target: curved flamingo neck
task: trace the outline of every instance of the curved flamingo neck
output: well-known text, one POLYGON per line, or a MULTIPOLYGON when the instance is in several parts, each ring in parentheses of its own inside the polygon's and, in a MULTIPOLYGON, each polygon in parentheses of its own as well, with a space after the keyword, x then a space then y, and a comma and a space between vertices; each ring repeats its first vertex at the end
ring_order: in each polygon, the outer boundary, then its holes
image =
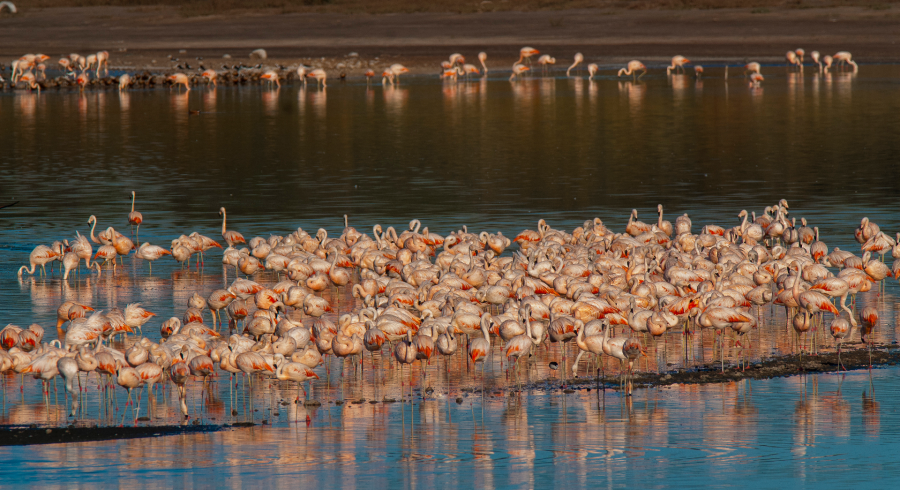
POLYGON ((91 234, 90 233, 91 240, 95 243, 100 243, 100 240, 95 236, 94 231, 97 224, 97 221, 95 217, 92 221, 91 234))
POLYGON ((227 216, 225 211, 223 207, 222 213, 223 217, 222 228, 222 234, 224 235, 226 232, 226 222, 227 216))

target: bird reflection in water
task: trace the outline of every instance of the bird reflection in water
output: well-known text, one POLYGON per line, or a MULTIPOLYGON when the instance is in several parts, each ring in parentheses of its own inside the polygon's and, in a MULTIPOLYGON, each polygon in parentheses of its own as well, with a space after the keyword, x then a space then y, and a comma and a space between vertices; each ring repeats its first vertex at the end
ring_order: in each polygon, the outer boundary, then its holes
POLYGON ((869 390, 862 393, 862 404, 861 409, 863 426, 867 435, 871 437, 878 437, 880 433, 880 403, 875 398, 874 386, 870 383, 869 390))
POLYGON ((261 99, 263 108, 265 113, 271 114, 275 114, 277 111, 277 107, 280 90, 280 87, 273 90, 264 90, 261 94, 261 99))
POLYGON ((646 85, 641 82, 635 81, 620 81, 618 84, 620 94, 626 96, 631 110, 631 114, 634 115, 640 111, 646 91, 646 85))

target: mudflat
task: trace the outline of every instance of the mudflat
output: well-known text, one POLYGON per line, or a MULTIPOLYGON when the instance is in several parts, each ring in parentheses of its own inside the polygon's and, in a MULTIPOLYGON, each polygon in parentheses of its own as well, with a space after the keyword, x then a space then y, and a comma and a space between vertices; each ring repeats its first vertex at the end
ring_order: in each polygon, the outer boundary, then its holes
POLYGON ((846 49, 860 63, 900 61, 900 5, 886 4, 875 7, 794 8, 668 9, 634 10, 612 8, 471 13, 393 13, 389 14, 284 12, 276 9, 227 11, 216 15, 186 16, 174 6, 20 8, 19 14, 0 16, 0 60, 7 62, 23 54, 41 52, 55 57, 72 52, 85 54, 105 49, 111 53, 111 66, 129 69, 155 68, 167 70, 186 60, 194 69, 200 56, 209 67, 218 68, 224 53, 233 57, 225 63, 247 60, 252 49, 265 48, 269 55, 268 63, 295 64, 299 61, 331 69, 350 52, 358 53, 360 62, 346 69, 351 76, 362 66, 382 67, 401 61, 416 72, 437 72, 439 61, 458 51, 475 61, 477 51, 488 52, 488 66, 508 70, 522 46, 529 45, 557 57, 558 65, 566 66, 575 52, 583 52, 586 61, 608 66, 635 58, 652 63, 664 62, 679 53, 697 62, 738 61, 751 60, 767 62, 782 60, 787 49, 803 48, 829 54, 846 49))

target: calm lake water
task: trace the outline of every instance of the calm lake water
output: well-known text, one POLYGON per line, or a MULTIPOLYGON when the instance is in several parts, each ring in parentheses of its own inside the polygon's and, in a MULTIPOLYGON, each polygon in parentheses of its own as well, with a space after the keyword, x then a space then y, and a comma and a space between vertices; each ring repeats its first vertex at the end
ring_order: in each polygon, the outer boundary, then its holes
MULTIPOLYGON (((534 77, 510 84, 504 77, 453 84, 409 76, 399 87, 332 82, 326 91, 289 85, 278 91, 252 87, 176 91, 0 93, 0 205, 20 201, 0 214, 0 323, 54 325, 56 307, 68 298, 103 309, 138 301, 158 315, 143 331, 156 341, 161 320, 181 315, 192 292, 207 294, 225 283, 219 252, 211 253, 203 270, 182 271, 174 261, 158 260, 151 275, 146 263, 128 258, 114 275, 17 279, 15 272, 35 245, 88 233, 87 216, 126 233, 131 190, 144 217, 140 240, 166 246, 178 235, 194 231, 219 238, 219 206, 228 208, 228 227, 250 237, 322 228, 339 235, 345 213, 361 232, 378 223, 403 229, 413 217, 443 236, 461 227, 513 235, 544 217, 553 227, 571 229, 596 216, 619 232, 633 207, 644 221, 655 221, 657 203, 665 206, 667 220, 689 212, 696 232, 706 223, 733 226, 741 209, 757 211, 785 197, 793 216, 807 218, 830 246, 859 252, 851 232, 866 215, 890 234, 900 229, 896 203, 900 174, 900 66, 863 66, 859 74, 787 74, 782 66, 764 67, 764 85, 751 89, 744 78, 647 76, 637 83, 606 76, 596 80, 534 77)), ((266 419, 274 426, 179 437, 4 449, 3 481, 64 485, 127 482, 155 486, 280 484, 413 487, 446 484, 499 488, 545 487, 555 483, 615 487, 698 485, 836 486, 900 476, 893 454, 898 426, 892 406, 898 401, 897 369, 808 377, 638 391, 631 401, 615 393, 539 391, 508 400, 505 389, 516 382, 502 370, 498 355, 487 369, 485 384, 503 396, 482 398, 467 391, 481 387, 481 377, 458 360, 413 369, 413 387, 436 390, 424 402, 333 405, 333 401, 401 399, 408 373, 382 369, 366 355, 361 379, 332 362, 313 385, 311 396, 325 403, 319 409, 295 404, 296 386, 259 383, 253 394, 221 377, 208 394, 198 381, 189 386, 190 412, 211 423, 266 419)), ((37 380, 3 377, 2 423, 59 425, 67 423, 64 390, 42 397, 37 380)), ((652 371, 691 366, 716 355, 711 338, 686 346, 672 336, 669 344, 653 346, 637 369, 652 371)), ((122 424, 125 393, 118 387, 111 407, 93 377, 87 381, 79 424, 122 424)), ((780 311, 768 310, 774 321, 752 338, 751 360, 788 352, 793 348, 780 311)), ((878 342, 898 341, 896 287, 892 281, 885 296, 861 295, 859 302, 879 307, 878 342)), ((177 397, 169 390, 142 399, 142 415, 153 414, 150 423, 177 423, 177 397)), ((562 355, 556 346, 539 354, 524 379, 559 377, 547 364, 562 355)), ((348 291, 325 292, 345 312, 350 307, 348 291)), ((266 285, 277 281, 273 274, 254 278, 266 285)))

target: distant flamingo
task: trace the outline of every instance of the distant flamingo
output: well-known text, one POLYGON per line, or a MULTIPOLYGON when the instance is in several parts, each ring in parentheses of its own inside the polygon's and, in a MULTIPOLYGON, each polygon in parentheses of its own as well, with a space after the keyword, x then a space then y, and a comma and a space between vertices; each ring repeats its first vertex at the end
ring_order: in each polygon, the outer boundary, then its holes
POLYGON ((315 69, 306 74, 306 77, 315 79, 320 87, 325 88, 327 87, 327 74, 324 69, 318 68, 320 69, 315 69))
POLYGON ((280 89, 280 83, 278 74, 273 70, 268 70, 260 76, 260 79, 268 81, 270 85, 275 85, 280 89))
POLYGON ((570 74, 571 70, 578 66, 579 64, 583 62, 584 58, 583 54, 579 52, 574 55, 574 60, 573 64, 569 67, 568 68, 566 73, 567 77, 571 75, 570 74))
POLYGON ((817 51, 812 51, 810 54, 813 61, 818 67, 819 72, 823 72, 823 67, 822 62, 820 58, 820 53, 817 51))
POLYGON ((620 69, 617 74, 620 78, 623 74, 632 76, 635 80, 641 77, 646 74, 647 70, 644 64, 637 60, 629 61, 625 68, 620 69), (639 69, 642 71, 641 75, 637 77, 636 73, 639 69))
POLYGON ((764 77, 761 74, 757 73, 752 73, 750 76, 750 84, 755 87, 759 87, 762 81, 764 81, 764 77))
POLYGON ((181 73, 175 73, 167 77, 167 80, 171 82, 175 86, 184 85, 187 91, 190 91, 190 80, 185 74, 181 73))
POLYGON ((230 248, 236 244, 241 243, 246 243, 243 235, 238 232, 230 230, 226 230, 226 222, 227 216, 225 208, 221 206, 219 214, 223 216, 222 229, 222 234, 223 238, 230 248))
POLYGON ((208 69, 202 72, 201 76, 207 79, 208 84, 213 86, 217 86, 217 77, 218 75, 216 71, 211 69, 208 69))
POLYGON ((858 67, 857 63, 852 60, 852 56, 850 52, 842 51, 837 53, 833 56, 833 60, 839 65, 847 64, 852 66, 854 73, 858 72, 858 67))
POLYGON ((537 63, 541 65, 543 74, 548 71, 548 65, 556 64, 556 59, 550 55, 544 54, 539 57, 537 63))
POLYGON ((683 74, 685 70, 683 66, 687 63, 690 63, 690 60, 685 57, 680 55, 675 55, 671 61, 671 65, 667 67, 667 74, 669 74, 673 71, 678 72, 676 71, 680 68, 683 74))
POLYGON ((599 71, 599 68, 597 64, 593 63, 590 64, 586 66, 589 74, 589 80, 592 80, 594 75, 599 71))
POLYGON ((794 51, 788 51, 785 56, 788 64, 789 68, 794 65, 799 66, 802 72, 802 64, 799 59, 797 55, 794 51))
POLYGON ((131 211, 128 215, 128 219, 129 223, 133 226, 137 225, 137 231, 136 238, 139 242, 139 228, 143 220, 141 213, 134 210, 135 204, 135 193, 136 192, 132 191, 132 204, 131 211))
POLYGON ((527 46, 520 49, 520 57, 516 63, 523 63, 521 62, 526 61, 530 64, 531 57, 540 53, 537 49, 527 46))
POLYGON ((528 67, 520 63, 513 64, 512 73, 509 79, 511 82, 515 78, 529 70, 528 67))
POLYGON ((482 66, 485 76, 488 72, 488 69, 486 65, 487 54, 485 52, 481 52, 478 54, 478 58, 482 66))

